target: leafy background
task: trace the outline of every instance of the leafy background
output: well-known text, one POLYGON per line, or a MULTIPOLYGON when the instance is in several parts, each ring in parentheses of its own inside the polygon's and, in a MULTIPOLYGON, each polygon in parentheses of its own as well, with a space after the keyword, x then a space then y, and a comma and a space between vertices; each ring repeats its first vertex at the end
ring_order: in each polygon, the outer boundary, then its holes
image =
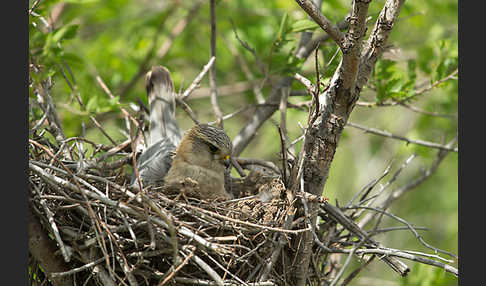
MULTIPOLYGON (((94 116, 116 142, 126 139, 120 107, 141 101, 147 103, 142 76, 128 92, 123 90, 146 60, 148 65, 163 64, 171 70, 176 90, 185 90, 209 59, 210 35, 209 1, 202 1, 199 10, 191 15, 184 30, 174 38, 168 52, 160 59, 156 53, 170 38, 171 31, 177 23, 186 17, 196 1, 105 0, 46 0, 38 2, 33 14, 29 18, 29 59, 41 68, 39 72, 30 72, 31 83, 52 77, 54 83, 52 93, 67 137, 84 135, 94 142, 111 144, 90 121, 89 116, 94 116), (57 10, 63 10, 51 31, 46 31, 41 19, 51 20, 57 10), (111 100, 96 82, 98 74, 117 98, 111 100), (75 99, 80 96, 83 106, 75 99)), ((217 0, 217 46, 216 79, 218 86, 231 86, 248 80, 233 52, 237 50, 256 79, 262 79, 264 75, 253 55, 238 42, 235 33, 252 47, 272 78, 300 70, 301 74, 315 82, 314 56, 303 62, 292 56, 302 30, 319 30, 307 18, 294 1, 217 0)), ((378 63, 368 86, 362 93, 361 101, 378 103, 405 98, 413 94, 413 90, 442 79, 458 67, 457 0, 406 1, 389 41, 389 49, 378 63)), ((436 150, 368 134, 347 126, 339 144, 324 192, 331 202, 345 203, 366 184, 379 176, 388 165, 392 163, 392 174, 413 152, 418 155, 391 186, 399 187, 417 176, 434 161, 436 150)), ((430 179, 392 205, 391 212, 415 225, 429 228, 419 232, 426 241, 439 248, 457 253, 458 233, 458 193, 457 180, 458 154, 450 153, 430 179)), ((421 109, 451 116, 439 117, 415 112, 401 106, 367 108, 357 106, 351 116, 350 121, 408 137, 441 143, 451 140, 457 134, 457 79, 451 79, 407 103, 421 109)), ((372 263, 351 285, 457 285, 457 278, 440 269, 408 262, 413 272, 406 278, 399 278, 380 263, 372 263)), ((268 120, 241 156, 261 158, 280 164, 278 160, 280 145, 276 126, 268 120)), ((250 87, 247 91, 220 93, 220 107, 226 115, 249 103, 257 103, 250 87)), ((427 251, 410 232, 398 231, 379 236, 385 244, 395 248, 427 251)), ((207 94, 208 81, 205 77, 198 96, 190 96, 188 103, 203 122, 215 120, 207 94)), ((323 13, 334 23, 341 22, 349 9, 351 1, 325 0, 322 6, 323 13)), ((321 44, 319 59, 321 67, 326 66, 324 83, 330 79, 339 61, 339 55, 326 67, 337 47, 330 42, 321 44)), ((306 112, 290 108, 287 115, 290 139, 295 139, 302 133, 298 123, 306 124, 306 112)), ((247 112, 225 121, 225 129, 233 138, 252 113, 247 112)), ((373 1, 370 6, 368 31, 370 30, 384 1, 373 1)), ((177 116, 182 128, 187 129, 193 124, 181 110, 177 116)), ((290 97, 292 103, 310 100, 308 96, 290 97)), ((385 219, 383 226, 397 226, 398 222, 385 219)), ((296 91, 303 90, 303 86, 296 81, 291 88, 296 91)), ((262 90, 265 97, 270 87, 267 83, 262 90)), ((36 109, 31 109, 30 118, 38 116, 36 109)), ((277 111, 273 117, 277 122, 280 116, 277 111)), ((390 174, 382 182, 392 179, 390 174)), ((30 87, 30 97, 35 98, 30 87)), ((30 7, 37 1, 30 1, 30 7)))

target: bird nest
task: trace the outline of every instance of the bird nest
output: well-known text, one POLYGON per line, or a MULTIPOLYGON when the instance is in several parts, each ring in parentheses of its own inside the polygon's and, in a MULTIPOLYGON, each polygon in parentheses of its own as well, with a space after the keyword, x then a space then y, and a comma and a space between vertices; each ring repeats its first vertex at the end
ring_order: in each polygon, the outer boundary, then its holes
MULTIPOLYGON (((267 176, 260 172, 250 172, 246 177, 234 179, 231 185, 233 190, 245 197, 226 201, 216 200, 210 201, 197 199, 199 185, 189 179, 174 185, 158 187, 148 186, 141 191, 129 187, 129 170, 133 159, 129 152, 130 145, 127 141, 111 149, 92 143, 94 155, 89 158, 81 157, 83 140, 77 139, 70 140, 71 144, 52 144, 41 138, 30 140, 29 161, 29 193, 31 211, 59 250, 53 254, 67 266, 66 271, 51 273, 49 278, 72 277, 81 285, 89 280, 98 285, 112 285, 110 280, 119 285, 242 285, 280 285, 283 280, 278 277, 291 269, 295 236, 307 229, 304 220, 290 224, 295 213, 294 199, 278 177, 267 176)), ((40 272, 30 277, 42 277, 40 272)))

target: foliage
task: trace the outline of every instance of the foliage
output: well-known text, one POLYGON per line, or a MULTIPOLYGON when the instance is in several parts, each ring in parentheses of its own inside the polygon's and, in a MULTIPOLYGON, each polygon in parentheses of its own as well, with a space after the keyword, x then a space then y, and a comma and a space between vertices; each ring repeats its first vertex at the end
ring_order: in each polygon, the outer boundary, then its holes
MULTIPOLYGON (((29 18, 30 100, 35 102, 37 85, 51 82, 51 93, 55 102, 67 137, 86 133, 86 137, 97 143, 110 144, 109 140, 90 122, 90 115, 102 121, 111 138, 117 142, 127 139, 123 130, 125 123, 120 116, 120 108, 140 100, 147 105, 142 76, 125 94, 123 89, 137 73, 145 59, 149 58, 147 66, 161 64, 170 67, 176 90, 185 90, 209 59, 209 1, 203 1, 199 11, 189 18, 181 34, 171 38, 172 29, 194 8, 196 1, 99 0, 41 0, 29 18), (96 81, 98 75, 116 96, 111 100, 96 81), (163 57, 157 57, 159 49, 171 39, 171 47, 163 57), (43 22, 51 22, 56 9, 62 11, 50 29, 43 22)), ((378 62, 369 83, 362 92, 361 101, 376 104, 372 109, 357 107, 349 120, 411 138, 446 143, 457 134, 457 80, 447 80, 417 96, 416 91, 442 80, 458 67, 457 1, 428 1, 409 1, 404 5, 399 21, 391 35, 389 51, 378 62), (449 115, 441 117, 415 112, 401 106, 381 106, 398 100, 426 111, 449 115)), ((306 62, 294 56, 302 32, 320 32, 318 25, 309 20, 294 1, 226 1, 217 1, 217 45, 216 80, 219 87, 249 80, 228 45, 232 46, 246 63, 256 79, 266 79, 262 92, 267 97, 273 77, 293 74, 297 71, 316 83, 313 55, 306 62), (256 56, 236 39, 235 30, 243 42, 247 43, 256 56)), ((407 172, 394 183, 398 186, 412 179, 433 162, 437 150, 372 135, 347 127, 341 139, 324 193, 332 201, 346 202, 370 180, 377 177, 393 159, 394 170, 413 152, 419 156, 414 162, 415 169, 407 172)), ((443 241, 438 247, 457 253, 457 154, 450 154, 431 179, 392 208, 392 212, 430 229, 422 234, 429 241, 443 241)), ((242 155, 270 160, 279 165, 278 156, 280 144, 276 127, 267 122, 242 155)), ((403 285, 457 285, 457 280, 433 268, 418 264, 407 279, 401 280, 403 285)), ((340 60, 340 53, 331 61, 338 47, 330 42, 321 43, 319 59, 323 84, 328 83, 340 60)), ((240 106, 255 102, 255 94, 249 90, 219 97, 224 114, 235 111, 240 106)), ((335 23, 341 21, 348 10, 350 1, 325 0, 321 9, 335 23)), ((203 122, 214 121, 207 94, 200 98, 191 98, 188 102, 203 122)), ((302 134, 298 123, 306 124, 306 112, 290 109, 287 116, 290 139, 294 140, 302 134)), ((242 113, 224 122, 230 136, 234 138, 250 113, 242 113)), ((368 34, 377 17, 383 1, 373 1, 370 6, 368 34)), ((396 247, 413 248, 416 239, 399 239, 396 247)), ((183 112, 178 112, 182 128, 186 129, 193 124, 183 112)), ((310 100, 310 96, 290 97, 291 104, 310 100)), ((28 116, 39 119, 41 114, 34 108, 28 116)), ((304 90, 301 84, 293 83, 292 90, 304 90)), ((384 271, 381 277, 396 280, 392 275, 384 271)), ((209 86, 205 77, 200 86, 209 86)), ((278 121, 281 115, 276 113, 273 118, 278 121)), ((37 1, 29 1, 30 7, 37 1)))

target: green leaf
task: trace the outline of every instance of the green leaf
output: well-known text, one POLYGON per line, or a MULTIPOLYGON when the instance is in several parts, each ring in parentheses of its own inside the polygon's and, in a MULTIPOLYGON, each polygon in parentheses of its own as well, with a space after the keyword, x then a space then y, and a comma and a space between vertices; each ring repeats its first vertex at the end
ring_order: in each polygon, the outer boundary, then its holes
POLYGON ((279 31, 278 32, 276 41, 281 41, 284 37, 286 30, 286 26, 288 25, 287 21, 288 17, 288 13, 286 11, 283 16, 279 27, 279 31))
POLYGON ((294 22, 291 26, 290 33, 296 33, 309 30, 313 30, 319 27, 319 25, 315 22, 311 20, 307 19, 301 19, 303 20, 298 20, 294 22))
POLYGON ((55 32, 53 38, 51 39, 55 42, 60 42, 61 40, 65 40, 74 38, 76 34, 79 27, 78 25, 69 25, 61 28, 57 31, 55 32))

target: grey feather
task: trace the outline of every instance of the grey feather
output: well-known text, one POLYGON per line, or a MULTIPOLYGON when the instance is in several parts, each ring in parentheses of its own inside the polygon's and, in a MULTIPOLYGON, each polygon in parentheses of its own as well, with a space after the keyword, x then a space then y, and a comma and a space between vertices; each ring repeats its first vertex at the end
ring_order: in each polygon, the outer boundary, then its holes
POLYGON ((181 139, 181 133, 176 120, 175 113, 175 95, 170 73, 165 67, 159 66, 155 66, 146 74, 146 88, 150 109, 150 121, 149 130, 150 134, 149 147, 163 138, 169 138, 172 143, 177 146, 181 139))
MULTIPOLYGON (((172 159, 176 146, 181 142, 181 132, 176 120, 175 113, 175 94, 169 70, 161 66, 154 66, 146 75, 146 88, 150 109, 149 138, 148 147, 140 156, 137 161, 137 166, 140 178, 144 184, 152 184, 161 183, 170 168, 172 164, 172 159)), ((135 171, 131 177, 131 184, 137 186, 135 171)))

